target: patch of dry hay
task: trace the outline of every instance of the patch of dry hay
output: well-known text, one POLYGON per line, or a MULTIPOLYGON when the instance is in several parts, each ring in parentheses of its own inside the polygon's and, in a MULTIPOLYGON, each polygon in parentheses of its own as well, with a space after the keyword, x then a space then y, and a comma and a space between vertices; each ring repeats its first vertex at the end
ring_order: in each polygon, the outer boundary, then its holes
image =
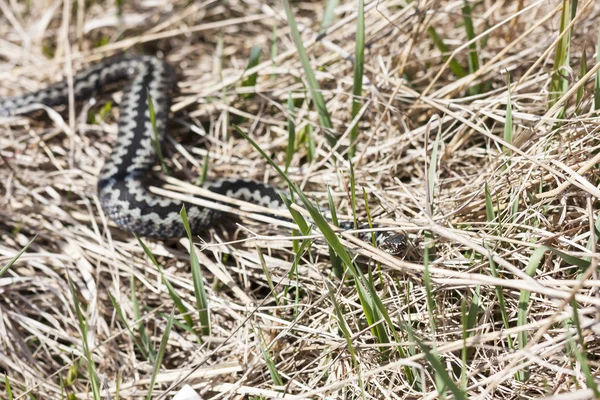
MULTIPOLYGON (((368 105, 361 121, 357 155, 353 161, 358 188, 365 188, 378 223, 410 232, 414 248, 407 260, 395 259, 360 243, 348 244, 382 263, 376 274, 377 288, 393 321, 411 323, 419 339, 434 343, 447 368, 460 376, 463 320, 461 301, 479 301, 466 370, 468 394, 482 398, 542 397, 587 386, 579 365, 565 348, 569 338, 564 329, 573 311, 566 303, 576 294, 591 362, 597 347, 595 327, 598 279, 591 273, 583 283, 576 280, 579 269, 555 256, 547 256, 532 279, 523 272, 535 248, 545 244, 579 257, 589 257, 593 270, 599 258, 587 247, 596 218, 598 125, 589 80, 580 113, 575 115, 574 96, 565 99, 567 120, 559 123, 548 112, 548 90, 562 1, 495 2, 486 0, 475 6, 475 32, 487 32, 485 46, 478 44, 482 66, 478 73, 457 80, 426 32, 433 25, 462 65, 467 66, 467 41, 461 15, 462 2, 380 0, 367 3, 364 100, 368 105), (435 310, 428 310, 423 280, 423 231, 433 231, 436 249, 431 268, 435 310), (508 99, 506 70, 510 75, 516 139, 510 156, 504 151, 503 133, 508 99), (427 195, 427 174, 437 133, 441 132, 433 194, 427 195), (520 290, 531 290, 527 325, 516 326, 520 290), (508 340, 524 330, 530 334, 527 351, 510 350, 508 340), (499 217, 496 223, 487 223, 484 189, 486 182, 499 217), (506 330, 499 311, 497 289, 502 287, 511 328, 506 330), (488 91, 474 97, 466 94, 480 77, 488 91), (514 378, 527 363, 531 377, 523 384, 514 378), (502 277, 493 278, 489 259, 493 259, 502 277)), ((339 152, 331 152, 318 125, 317 115, 305 100, 304 74, 280 3, 243 0, 192 2, 127 2, 119 21, 115 2, 0 1, 0 97, 36 90, 94 61, 123 52, 162 55, 180 71, 180 92, 175 101, 169 162, 182 181, 196 181, 208 154, 210 175, 262 179, 279 185, 281 181, 250 144, 233 133, 229 123, 238 123, 282 166, 285 162, 289 92, 300 104, 295 121, 299 135, 314 125, 315 162, 309 163, 307 145, 299 144, 288 175, 323 206, 330 186, 339 212, 350 216, 348 163, 339 152), (252 45, 263 48, 260 66, 245 71, 252 45), (240 87, 242 77, 258 71, 258 84, 252 89, 240 87), (277 56, 269 58, 274 26, 277 30, 277 56), (252 100, 239 96, 251 90, 252 100)), ((0 126, 1 190, 0 254, 3 265, 37 234, 30 249, 0 280, 0 369, 8 378, 16 397, 59 398, 63 381, 73 367, 81 373, 66 389, 77 398, 88 398, 89 382, 82 357, 82 339, 68 283, 70 275, 89 322, 88 338, 104 392, 114 398, 118 376, 121 398, 145 396, 154 364, 142 356, 108 296, 117 299, 137 339, 143 326, 156 350, 173 303, 156 271, 133 238, 115 229, 104 217, 95 194, 96 177, 116 133, 116 108, 95 124, 88 123, 89 102, 62 113, 65 120, 21 117, 0 126), (131 289, 144 315, 136 321, 131 289)), ((369 398, 437 398, 432 372, 421 350, 399 329, 409 360, 394 353, 384 359, 367 325, 354 287, 332 277, 328 249, 321 240, 300 260, 298 275, 287 277, 294 261, 290 230, 254 221, 250 212, 242 230, 229 225, 216 227, 204 237, 210 244, 200 256, 210 300, 213 333, 201 344, 181 327, 174 326, 154 394, 188 383, 209 398, 279 397, 358 398, 359 371, 369 398), (352 362, 326 287, 332 284, 356 348, 359 370, 352 362), (263 355, 266 348, 286 385, 274 386, 263 355), (403 367, 408 362, 424 381, 420 391, 409 385, 403 367), (259 258, 259 248, 277 286, 278 304, 271 293, 259 258)), ((316 41, 324 6, 323 2, 293 2, 294 9, 338 134, 350 125, 356 2, 346 1, 336 9, 335 23, 321 40, 316 41)), ((185 243, 148 243, 177 292, 192 308, 195 300, 185 243)), ((596 41, 600 6, 589 1, 581 4, 571 46, 571 63, 576 70, 584 48, 590 61, 596 41)), ((359 200, 359 214, 365 217, 365 205, 359 200)), ((577 82, 576 72, 568 71, 572 84, 577 82)), ((597 363, 591 363, 592 375, 599 373, 597 363)), ((119 93, 99 98, 119 100, 119 93)))

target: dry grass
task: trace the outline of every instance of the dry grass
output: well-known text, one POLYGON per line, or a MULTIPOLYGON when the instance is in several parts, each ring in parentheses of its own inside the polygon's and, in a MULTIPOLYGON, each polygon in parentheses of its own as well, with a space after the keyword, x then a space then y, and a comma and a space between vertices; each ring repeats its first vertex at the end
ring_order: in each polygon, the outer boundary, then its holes
MULTIPOLYGON (((383 322, 393 344, 379 343, 367 323, 354 285, 333 276, 327 243, 317 239, 308 253, 300 254, 297 275, 289 275, 296 252, 285 224, 276 227, 250 210, 241 221, 242 230, 231 224, 216 227, 197 243, 209 301, 213 333, 201 341, 183 327, 184 317, 177 313, 152 398, 168 398, 185 382, 208 398, 287 398, 438 398, 435 363, 425 355, 432 346, 443 369, 470 398, 546 398, 577 390, 569 398, 593 398, 586 374, 598 376, 597 276, 594 226, 597 220, 598 117, 593 108, 593 79, 579 80, 577 74, 582 52, 587 51, 589 69, 594 68, 600 5, 593 1, 580 1, 570 49, 569 89, 585 84, 585 96, 577 114, 574 94, 565 95, 552 110, 548 94, 563 1, 483 1, 473 5, 476 40, 481 69, 458 80, 426 31, 432 25, 466 70, 469 43, 463 24, 463 2, 380 0, 367 2, 363 104, 368 104, 359 125, 356 156, 352 159, 357 186, 366 190, 376 223, 409 232, 414 247, 406 259, 394 258, 344 234, 345 244, 356 253, 363 272, 373 270, 372 281, 394 324, 399 344, 383 322), (508 97, 506 70, 510 72, 514 146, 503 141, 508 97), (537 269, 533 257, 542 244, 562 251, 589 264, 587 270, 574 265, 573 259, 547 251, 537 269), (438 132, 440 136, 434 174, 428 174, 438 132), (495 219, 486 214, 486 182, 495 219), (558 106, 566 106, 564 121, 556 120, 558 106), (351 335, 351 348, 343 334, 343 325, 351 335), (410 382, 404 365, 418 378, 410 382), (269 358, 278 373, 269 373, 269 358), (479 84, 482 93, 468 95, 479 84)), ((116 135, 117 107, 91 125, 87 113, 102 108, 85 102, 51 119, 22 117, 0 126, 1 267, 35 236, 30 248, 0 279, 0 367, 16 399, 30 398, 92 398, 90 382, 70 280, 88 323, 87 340, 105 399, 128 398, 145 398, 154 364, 135 344, 146 339, 156 352, 174 304, 158 274, 134 238, 109 226, 95 195, 96 177, 116 135), (126 322, 117 313, 109 296, 118 302, 126 322)), ((0 97, 36 90, 94 61, 123 52, 163 55, 180 70, 180 92, 173 106, 175 117, 167 150, 168 163, 182 181, 195 182, 208 154, 210 176, 242 176, 281 184, 281 180, 248 142, 233 132, 229 123, 239 124, 280 165, 285 165, 289 92, 297 100, 296 131, 300 137, 312 129, 316 158, 309 163, 306 141, 298 144, 287 175, 324 208, 329 184, 339 215, 351 215, 349 196, 350 168, 344 155, 349 133, 333 153, 319 127, 317 114, 307 101, 302 69, 281 3, 252 0, 151 2, 126 1, 119 22, 116 2, 34 0, 24 2, 0 0, 0 97), (264 49, 258 67, 245 71, 252 45, 264 49), (259 74, 256 86, 241 88, 242 75, 259 74), (277 27, 277 57, 270 61, 273 27, 277 27)), ((352 118, 353 55, 357 2, 341 1, 328 34, 316 42, 326 2, 292 2, 309 56, 337 133, 347 132, 352 118)), ((146 241, 177 293, 190 308, 195 304, 187 241, 165 243, 146 241)), ((361 193, 357 206, 362 219, 366 215, 361 193)), ((9 397, 2 378, 1 398, 9 397)))

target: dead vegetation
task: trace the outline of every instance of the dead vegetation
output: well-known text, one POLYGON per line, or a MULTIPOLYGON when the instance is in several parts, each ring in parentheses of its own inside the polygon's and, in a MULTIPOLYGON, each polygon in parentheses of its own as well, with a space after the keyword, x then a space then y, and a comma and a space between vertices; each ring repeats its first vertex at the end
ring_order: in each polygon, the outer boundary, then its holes
MULTIPOLYGON (((226 222, 196 240, 210 310, 211 332, 199 339, 179 313, 160 273, 134 238, 114 228, 104 216, 95 193, 96 177, 116 135, 119 91, 52 113, 43 112, 2 122, 0 138, 0 255, 3 267, 33 238, 28 250, 0 278, 0 386, 3 398, 94 398, 91 374, 97 374, 102 398, 144 398, 155 378, 153 398, 168 398, 186 382, 207 398, 467 398, 561 398, 559 394, 577 391, 568 398, 593 398, 598 370, 596 244, 598 236, 598 90, 595 83, 600 5, 593 1, 579 1, 567 42, 568 59, 556 57, 566 1, 484 1, 472 2, 378 0, 366 3, 364 75, 356 152, 352 160, 359 220, 368 220, 363 188, 368 197, 370 213, 379 226, 408 232, 413 246, 404 259, 392 257, 345 233, 342 237, 390 317, 375 313, 375 324, 369 325, 363 298, 347 272, 341 279, 333 274, 329 246, 317 232, 309 250, 293 240, 290 226, 245 209, 238 226, 226 222), (159 369, 152 373, 172 309, 175 316, 159 369), (477 37, 469 39, 469 23, 477 37)), ((197 183, 208 158, 208 176, 254 178, 285 187, 282 180, 253 146, 230 127, 238 124, 280 167, 286 163, 290 118, 295 123, 296 143, 287 176, 325 210, 329 186, 339 218, 352 219, 349 152, 358 1, 341 1, 326 32, 319 36, 327 2, 292 2, 292 9, 339 141, 334 152, 325 138, 282 3, 251 0, 145 2, 29 0, 24 2, 0 0, 0 97, 37 90, 93 62, 117 54, 157 54, 177 66, 180 77, 166 159, 177 178, 163 178, 166 195, 197 193, 185 183, 197 183), (247 69, 253 46, 263 49, 258 65, 247 69), (256 73, 256 84, 243 84, 256 73)), ((175 292, 190 311, 186 316, 199 326, 187 238, 166 243, 145 240, 175 292)))

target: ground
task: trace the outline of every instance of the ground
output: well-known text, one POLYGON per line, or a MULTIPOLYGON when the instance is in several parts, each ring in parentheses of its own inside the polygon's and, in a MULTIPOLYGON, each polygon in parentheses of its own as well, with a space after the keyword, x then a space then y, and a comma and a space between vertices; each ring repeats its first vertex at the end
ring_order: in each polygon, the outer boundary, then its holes
POLYGON ((302 236, 281 210, 258 213, 247 205, 194 240, 192 257, 188 238, 160 241, 120 232, 103 214, 96 192, 96 178, 116 136, 120 93, 118 84, 86 101, 0 121, 0 393, 2 398, 169 398, 187 383, 206 399, 548 398, 594 398, 598 373, 598 253, 598 112, 600 107, 599 4, 594 1, 429 1, 377 0, 364 3, 364 30, 359 0, 299 1, 211 0, 203 1, 0 1, 0 98, 36 91, 100 60, 119 55, 148 54, 163 58, 177 69, 178 89, 173 91, 172 120, 164 150, 171 177, 157 173, 152 184, 164 195, 195 194, 203 176, 253 178, 287 189, 287 182, 266 159, 268 155, 306 197, 297 210, 335 210, 339 219, 375 223, 376 229, 406 233, 407 247, 401 256, 392 256, 347 232, 335 237, 324 220, 302 236))

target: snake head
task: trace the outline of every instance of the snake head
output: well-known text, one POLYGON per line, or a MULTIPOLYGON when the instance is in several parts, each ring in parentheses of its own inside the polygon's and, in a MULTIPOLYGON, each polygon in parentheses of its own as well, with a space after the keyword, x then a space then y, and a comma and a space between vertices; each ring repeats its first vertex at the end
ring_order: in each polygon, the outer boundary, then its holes
POLYGON ((390 232, 390 234, 382 238, 381 239, 378 245, 379 248, 385 252, 392 255, 398 255, 402 253, 406 250, 407 240, 406 234, 402 233, 396 233, 390 232))

